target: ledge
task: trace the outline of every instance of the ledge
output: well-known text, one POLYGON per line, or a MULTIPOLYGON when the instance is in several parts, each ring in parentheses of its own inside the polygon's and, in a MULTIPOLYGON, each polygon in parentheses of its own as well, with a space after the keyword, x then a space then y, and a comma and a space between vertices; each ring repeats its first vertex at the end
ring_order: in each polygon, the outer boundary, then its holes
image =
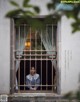
POLYGON ((62 96, 54 93, 15 93, 9 96, 10 97, 29 97, 27 98, 33 97, 31 98, 40 97, 60 97, 62 96))
POLYGON ((15 93, 11 95, 8 97, 8 102, 47 102, 45 101, 49 102, 52 101, 50 102, 55 102, 52 100, 55 100, 61 98, 61 96, 54 93, 15 93))

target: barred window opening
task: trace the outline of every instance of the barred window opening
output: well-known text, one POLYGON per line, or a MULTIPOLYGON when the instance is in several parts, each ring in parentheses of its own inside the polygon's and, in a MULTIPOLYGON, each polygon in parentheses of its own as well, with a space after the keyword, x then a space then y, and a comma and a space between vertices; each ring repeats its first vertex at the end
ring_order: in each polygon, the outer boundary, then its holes
POLYGON ((36 69, 36 73, 39 74, 40 80, 40 84, 38 85, 36 83, 36 87, 38 86, 38 89, 35 91, 49 91, 54 92, 56 85, 56 67, 55 67, 57 60, 56 42, 56 32, 57 26, 53 24, 46 24, 46 29, 44 31, 35 29, 33 32, 32 27, 26 24, 23 24, 18 26, 15 25, 15 41, 14 58, 15 66, 14 64, 15 70, 15 79, 14 86, 16 90, 21 91, 31 91, 28 87, 27 83, 26 82, 26 77, 30 72, 30 68, 33 67, 36 69))

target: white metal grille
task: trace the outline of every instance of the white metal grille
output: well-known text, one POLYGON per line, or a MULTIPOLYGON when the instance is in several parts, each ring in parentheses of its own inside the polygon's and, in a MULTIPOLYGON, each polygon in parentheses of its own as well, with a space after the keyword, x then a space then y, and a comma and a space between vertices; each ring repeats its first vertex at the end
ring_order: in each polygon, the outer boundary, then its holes
POLYGON ((27 87, 26 83, 26 79, 25 79, 27 74, 29 74, 29 71, 32 65, 33 66, 35 67, 37 72, 40 76, 40 83, 39 88, 40 86, 39 90, 46 91, 51 90, 49 91, 54 91, 54 87, 56 87, 56 85, 54 81, 55 79, 55 72, 56 74, 55 69, 53 63, 54 59, 56 61, 57 56, 56 47, 56 25, 52 24, 46 25, 46 28, 44 32, 40 30, 33 30, 30 26, 26 24, 24 24, 17 26, 15 24, 15 41, 14 56, 15 54, 14 59, 15 75, 15 79, 14 86, 16 90, 16 87, 19 91, 23 90, 22 91, 28 90, 25 88, 27 87), (46 34, 45 36, 43 35, 46 34))

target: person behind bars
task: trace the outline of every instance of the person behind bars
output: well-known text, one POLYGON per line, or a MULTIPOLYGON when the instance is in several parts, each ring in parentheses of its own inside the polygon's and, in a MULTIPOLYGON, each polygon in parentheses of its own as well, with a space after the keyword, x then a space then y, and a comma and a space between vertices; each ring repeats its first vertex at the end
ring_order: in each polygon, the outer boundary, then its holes
POLYGON ((26 76, 26 84, 29 90, 37 90, 39 88, 40 82, 40 78, 39 74, 36 73, 36 69, 33 67, 31 67, 30 72, 31 73, 26 76))

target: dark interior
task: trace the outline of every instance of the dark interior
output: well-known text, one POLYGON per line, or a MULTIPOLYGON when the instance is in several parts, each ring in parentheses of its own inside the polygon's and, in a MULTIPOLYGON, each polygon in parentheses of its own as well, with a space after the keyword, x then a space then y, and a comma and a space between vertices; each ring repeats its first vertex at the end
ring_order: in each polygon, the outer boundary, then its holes
MULTIPOLYGON (((53 67, 53 77, 52 75, 52 62, 49 60, 45 61, 47 60, 36 60, 36 63, 35 60, 30 60, 32 61, 28 60, 24 61, 22 60, 20 63, 20 85, 21 85, 25 85, 23 84, 27 82, 23 82, 25 81, 23 80, 26 79, 26 75, 30 74, 29 73, 30 67, 30 63, 32 67, 33 66, 36 67, 36 71, 40 76, 41 79, 41 62, 42 64, 42 85, 46 85, 46 68, 47 70, 47 76, 48 80, 47 81, 48 85, 52 85, 52 76, 53 78, 53 83, 54 81, 55 74, 55 70, 53 67), (24 75, 25 73, 25 78, 24 78, 24 75), (47 69, 46 67, 47 65, 47 69), (36 65, 35 66, 35 64, 36 64, 36 65), (25 67, 24 68, 24 66, 25 66, 25 67)), ((48 90, 52 90, 52 87, 48 86, 47 89, 48 90)), ((20 90, 24 90, 24 87, 25 86, 21 86, 20 89, 20 90)), ((18 73, 19 69, 18 68, 17 75, 17 79, 19 79, 18 77, 19 71, 18 73)), ((44 87, 42 87, 42 90, 46 90, 46 86, 44 87)), ((27 87, 25 87, 26 91, 27 89, 27 87)), ((41 87, 39 87, 39 91, 41 88, 41 87)))

